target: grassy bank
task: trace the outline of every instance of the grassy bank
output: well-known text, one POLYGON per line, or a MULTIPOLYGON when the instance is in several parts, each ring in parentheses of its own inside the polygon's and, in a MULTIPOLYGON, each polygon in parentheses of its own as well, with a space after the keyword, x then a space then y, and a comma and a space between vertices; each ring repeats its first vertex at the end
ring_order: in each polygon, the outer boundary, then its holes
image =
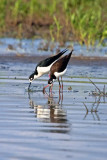
POLYGON ((101 0, 0 0, 0 36, 14 37, 23 38, 34 38, 39 37, 46 38, 53 41, 60 41, 58 42, 63 43, 66 41, 72 40, 76 40, 81 44, 85 43, 88 47, 89 44, 94 45, 97 39, 101 43, 107 36, 107 1, 101 0))

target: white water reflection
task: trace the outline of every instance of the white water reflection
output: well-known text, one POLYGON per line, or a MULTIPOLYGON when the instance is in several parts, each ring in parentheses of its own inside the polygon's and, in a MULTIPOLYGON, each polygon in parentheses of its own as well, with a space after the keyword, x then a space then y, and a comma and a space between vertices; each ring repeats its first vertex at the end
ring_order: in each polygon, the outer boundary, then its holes
POLYGON ((67 114, 66 110, 63 109, 62 105, 63 99, 58 99, 58 101, 55 101, 57 98, 56 99, 53 97, 46 95, 48 97, 44 97, 47 98, 47 102, 43 105, 39 104, 36 104, 36 101, 32 100, 31 97, 30 92, 29 94, 29 103, 32 109, 34 109, 34 113, 35 113, 38 120, 40 121, 52 123, 66 123, 67 121, 67 114))

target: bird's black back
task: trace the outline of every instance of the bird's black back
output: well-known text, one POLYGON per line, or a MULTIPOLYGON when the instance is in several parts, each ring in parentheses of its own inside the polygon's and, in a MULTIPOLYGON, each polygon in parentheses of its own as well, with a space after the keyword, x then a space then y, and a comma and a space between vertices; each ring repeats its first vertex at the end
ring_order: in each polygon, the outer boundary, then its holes
POLYGON ((67 55, 55 62, 52 66, 50 70, 50 76, 53 76, 55 72, 63 72, 66 68, 69 61, 72 53, 73 51, 73 50, 68 54, 70 55, 67 55))
POLYGON ((64 51, 58 52, 60 53, 56 55, 45 59, 46 60, 41 61, 37 64, 36 69, 39 65, 39 67, 46 67, 50 65, 55 61, 67 51, 67 49, 62 50, 64 51))
POLYGON ((65 55, 67 56, 63 57, 63 63, 62 66, 64 66, 59 69, 62 70, 58 72, 60 72, 64 71, 66 68, 72 54, 73 50, 68 54, 70 55, 65 55))

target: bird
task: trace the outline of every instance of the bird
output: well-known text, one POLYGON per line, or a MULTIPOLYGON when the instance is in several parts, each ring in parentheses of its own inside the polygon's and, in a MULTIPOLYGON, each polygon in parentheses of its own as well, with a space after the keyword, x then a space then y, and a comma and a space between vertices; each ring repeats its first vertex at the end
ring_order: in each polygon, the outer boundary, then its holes
POLYGON ((60 86, 60 83, 59 78, 60 76, 62 81, 62 76, 66 73, 67 69, 67 66, 73 51, 73 49, 72 49, 69 54, 59 59, 51 66, 50 71, 50 79, 48 81, 48 85, 47 85, 43 88, 43 92, 45 92, 45 89, 50 86, 51 87, 52 86, 54 81, 58 79, 59 83, 60 86))
POLYGON ((55 55, 51 57, 49 57, 39 62, 36 67, 34 72, 29 76, 29 79, 30 83, 28 87, 28 91, 30 89, 31 83, 33 80, 38 78, 47 73, 49 73, 50 69, 53 64, 54 63, 67 51, 69 50, 67 48, 63 50, 56 55, 55 55))

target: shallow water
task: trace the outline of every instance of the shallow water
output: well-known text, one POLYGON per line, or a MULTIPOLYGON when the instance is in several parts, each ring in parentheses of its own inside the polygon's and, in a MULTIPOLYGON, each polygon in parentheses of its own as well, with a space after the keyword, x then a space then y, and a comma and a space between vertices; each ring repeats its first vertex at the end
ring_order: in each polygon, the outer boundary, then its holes
POLYGON ((58 84, 56 81, 54 84, 53 91, 50 96, 47 88, 45 95, 42 92, 43 85, 46 85, 48 79, 46 75, 37 80, 32 83, 32 92, 27 93, 28 81, 28 77, 32 72, 32 68, 34 68, 35 64, 7 63, 5 64, 1 64, 0 69, 0 157, 2 160, 7 159, 28 159, 35 160, 33 159, 44 160, 57 160, 61 159, 66 160, 71 159, 75 160, 79 159, 83 160, 106 160, 107 156, 107 97, 97 97, 89 95, 95 90, 95 87, 91 84, 87 78, 87 76, 92 77, 91 79, 96 83, 98 87, 102 90, 105 83, 107 86, 107 78, 106 67, 99 67, 99 68, 91 66, 84 68, 84 66, 79 67, 77 66, 68 66, 68 70, 66 74, 63 78, 64 84, 64 88, 63 92, 59 96, 58 84), (87 106, 88 112, 85 107, 84 103, 87 106))
MULTIPOLYGON (((30 40, 32 39, 21 39, 23 40, 12 38, 0 38, 0 55, 4 54, 19 55, 37 55, 41 56, 44 55, 48 55, 55 54, 56 52, 56 48, 58 48, 59 44, 57 43, 52 44, 52 42, 47 42, 46 40, 40 39, 30 40), (53 51, 51 51, 51 48, 54 48, 53 51), (54 47, 53 46, 54 44, 54 47)), ((65 44, 64 48, 69 46, 73 45, 74 49, 74 52, 73 52, 75 56, 81 56, 102 57, 107 57, 107 40, 105 40, 105 46, 103 45, 98 45, 98 44, 95 46, 94 47, 90 46, 88 48, 84 45, 82 46, 76 42, 72 42, 74 43, 72 44, 69 42, 65 43, 65 44)))

